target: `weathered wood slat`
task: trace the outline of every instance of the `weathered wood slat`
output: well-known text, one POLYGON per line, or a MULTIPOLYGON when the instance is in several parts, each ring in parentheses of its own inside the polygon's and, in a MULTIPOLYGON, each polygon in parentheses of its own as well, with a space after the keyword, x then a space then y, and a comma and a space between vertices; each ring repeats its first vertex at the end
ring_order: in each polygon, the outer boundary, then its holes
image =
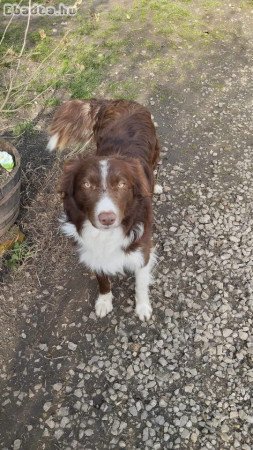
POLYGON ((20 158, 19 154, 13 145, 4 140, 0 139, 0 150, 6 151, 14 156, 15 166, 13 170, 10 174, 8 181, 0 187, 0 236, 2 236, 12 225, 15 221, 17 217, 19 212, 20 196, 21 175, 20 162, 20 158))
POLYGON ((9 216, 5 221, 1 223, 0 228, 0 237, 1 237, 8 231, 15 221, 19 213, 19 207, 15 212, 11 211, 10 215, 9 216))
POLYGON ((9 212, 13 207, 14 209, 16 205, 19 205, 20 193, 20 189, 21 181, 19 180, 9 193, 7 193, 5 197, 0 200, 0 215, 1 219, 5 217, 9 212))

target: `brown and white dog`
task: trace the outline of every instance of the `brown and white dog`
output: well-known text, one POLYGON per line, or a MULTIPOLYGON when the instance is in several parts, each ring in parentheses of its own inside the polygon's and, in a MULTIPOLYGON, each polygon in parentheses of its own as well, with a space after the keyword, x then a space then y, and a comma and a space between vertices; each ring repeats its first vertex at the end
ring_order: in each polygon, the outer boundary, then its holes
POLYGON ((159 155, 159 143, 150 113, 146 108, 135 102, 123 100, 93 100, 75 100, 64 103, 56 112, 50 130, 51 137, 47 148, 51 151, 57 148, 61 149, 72 143, 88 141, 93 136, 97 147, 96 154, 92 156, 84 156, 68 161, 65 165, 61 188, 66 216, 62 228, 65 234, 74 238, 79 246, 80 261, 96 274, 99 286, 99 295, 96 301, 95 309, 98 316, 103 317, 112 310, 112 294, 109 276, 127 271, 134 272, 136 279, 136 313, 142 321, 151 318, 152 310, 149 298, 149 286, 151 279, 151 270, 154 263, 154 255, 152 247, 152 197, 154 190, 154 171, 159 155))

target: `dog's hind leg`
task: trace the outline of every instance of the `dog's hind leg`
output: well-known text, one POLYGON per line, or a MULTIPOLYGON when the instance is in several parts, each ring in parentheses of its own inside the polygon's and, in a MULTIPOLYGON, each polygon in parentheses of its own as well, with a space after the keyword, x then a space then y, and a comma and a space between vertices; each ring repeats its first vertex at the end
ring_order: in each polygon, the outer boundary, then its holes
POLYGON ((160 144, 157 138, 156 143, 155 150, 153 159, 152 163, 155 175, 156 182, 154 186, 154 194, 159 194, 163 193, 163 187, 159 184, 157 182, 157 177, 158 173, 157 165, 160 155, 160 144))

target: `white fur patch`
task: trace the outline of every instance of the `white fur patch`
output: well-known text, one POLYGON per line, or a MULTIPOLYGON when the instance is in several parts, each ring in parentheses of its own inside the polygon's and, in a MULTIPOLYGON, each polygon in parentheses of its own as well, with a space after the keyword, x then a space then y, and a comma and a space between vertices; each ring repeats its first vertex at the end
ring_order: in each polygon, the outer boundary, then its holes
POLYGON ((51 152, 57 148, 58 140, 59 136, 58 133, 55 133, 55 134, 50 137, 52 138, 50 138, 46 148, 49 152, 51 152))
POLYGON ((105 317, 107 314, 111 312, 113 308, 112 301, 112 292, 110 291, 109 293, 105 294, 100 294, 97 299, 95 305, 95 311, 97 316, 101 318, 105 317))
POLYGON ((91 110, 90 105, 90 103, 84 103, 82 106, 82 112, 84 115, 88 115, 90 112, 90 108, 91 110))
POLYGON ((123 248, 127 248, 132 242, 137 241, 141 238, 144 232, 144 224, 142 223, 137 223, 135 227, 130 231, 129 237, 125 238, 123 248))
POLYGON ((97 203, 95 208, 95 212, 96 226, 100 228, 104 228, 99 221, 98 217, 100 213, 107 212, 113 212, 116 216, 116 218, 115 223, 110 228, 114 228, 118 226, 120 222, 120 216, 118 207, 115 204, 109 195, 106 193, 107 189, 107 179, 109 167, 109 163, 108 160, 101 160, 99 164, 100 165, 101 177, 102 187, 103 193, 101 197, 97 203))
POLYGON ((111 211, 115 213, 118 218, 118 212, 119 212, 117 207, 109 196, 105 194, 106 195, 103 195, 96 205, 95 209, 95 213, 97 217, 101 212, 107 212, 111 211))
POLYGON ((152 251, 149 261, 147 265, 141 268, 137 269, 135 273, 136 279, 136 313, 142 321, 150 319, 152 314, 152 309, 149 298, 149 286, 152 281, 152 277, 151 273, 153 266, 155 262, 155 256, 152 251))
POLYGON ((152 313, 152 308, 150 302, 144 302, 142 303, 136 303, 136 310, 135 308, 136 313, 141 321, 146 321, 150 320, 152 313))
POLYGON ((64 213, 61 218, 59 220, 62 225, 61 226, 61 230, 66 236, 74 238, 77 242, 79 234, 77 232, 75 225, 71 223, 66 221, 67 219, 64 213))
MULTIPOLYGON (((64 222, 67 216, 63 216, 61 220, 62 224, 61 228, 64 234, 74 238, 79 243, 79 249, 80 261, 92 270, 96 272, 102 272, 108 275, 114 275, 118 273, 124 274, 125 270, 135 272, 136 284, 136 313, 141 321, 150 320, 152 313, 152 309, 149 297, 149 286, 152 282, 152 276, 151 272, 156 260, 154 251, 151 252, 148 264, 144 266, 144 258, 141 249, 125 254, 125 249, 135 240, 137 235, 141 236, 144 231, 143 223, 137 224, 135 232, 132 230, 129 236, 125 236, 121 227, 113 229, 103 230, 95 228, 89 221, 85 221, 81 234, 79 235, 75 226, 69 222, 64 222)), ((102 295, 100 294, 96 302, 96 313, 98 317, 103 317, 112 311, 112 293, 102 295)))
POLYGON ((109 163, 108 160, 101 160, 99 164, 100 166, 102 182, 102 189, 105 191, 107 188, 107 179, 109 167, 109 163))
POLYGON ((102 272, 108 275, 113 275, 117 273, 125 274, 123 273, 126 271, 134 272, 143 266, 144 262, 144 258, 141 250, 139 249, 132 252, 126 253, 125 250, 134 240, 134 235, 130 233, 130 236, 126 237, 121 226, 110 229, 99 229, 93 226, 90 221, 84 221, 83 229, 79 235, 75 226, 69 222, 63 223, 62 228, 63 233, 75 239, 79 245, 79 253, 80 261, 92 270, 99 273, 102 272))

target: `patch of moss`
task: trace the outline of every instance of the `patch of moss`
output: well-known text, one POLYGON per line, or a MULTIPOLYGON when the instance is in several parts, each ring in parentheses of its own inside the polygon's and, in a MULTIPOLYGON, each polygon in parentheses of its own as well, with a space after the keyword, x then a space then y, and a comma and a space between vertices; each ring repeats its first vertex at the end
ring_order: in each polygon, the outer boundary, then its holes
POLYGON ((116 6, 109 12, 108 16, 109 20, 110 20, 113 22, 117 22, 121 24, 123 22, 127 23, 130 19, 131 21, 131 13, 129 10, 122 6, 116 6))
POLYGON ((27 134, 32 134, 34 131, 34 125, 32 121, 26 121, 24 122, 19 123, 14 127, 13 132, 13 134, 17 137, 18 137, 26 133, 27 134))
MULTIPOLYGON (((2 43, 0 47, 0 57, 4 57, 6 53, 7 52, 11 50, 12 52, 17 54, 20 52, 22 45, 24 34, 24 27, 23 25, 18 23, 14 23, 9 27, 4 36, 3 42, 2 43)), ((0 32, 0 40, 2 39, 4 31, 3 27, 3 31, 0 32)))
POLYGON ((138 94, 143 87, 142 83, 137 80, 126 80, 122 81, 111 82, 107 85, 107 89, 108 95, 109 95, 114 98, 121 98, 129 100, 134 100, 137 98, 138 94))
POLYGON ((222 4, 221 0, 202 0, 201 5, 202 6, 205 8, 211 9, 214 8, 221 6, 222 4))
POLYGON ((29 245, 26 241, 20 242, 16 241, 12 249, 7 253, 7 256, 5 260, 5 264, 9 269, 14 270, 16 269, 23 263, 31 257, 32 257, 34 251, 31 245, 29 245))
POLYGON ((239 3, 239 5, 240 7, 245 9, 252 8, 253 6, 253 0, 241 0, 239 3))
POLYGON ((52 50, 53 46, 53 40, 51 37, 47 36, 46 35, 45 39, 41 40, 35 47, 32 53, 32 60, 39 62, 43 61, 49 55, 52 50))
POLYGON ((48 98, 45 102, 45 105, 51 107, 55 107, 60 105, 61 104, 61 100, 59 98, 53 97, 52 98, 48 98))

